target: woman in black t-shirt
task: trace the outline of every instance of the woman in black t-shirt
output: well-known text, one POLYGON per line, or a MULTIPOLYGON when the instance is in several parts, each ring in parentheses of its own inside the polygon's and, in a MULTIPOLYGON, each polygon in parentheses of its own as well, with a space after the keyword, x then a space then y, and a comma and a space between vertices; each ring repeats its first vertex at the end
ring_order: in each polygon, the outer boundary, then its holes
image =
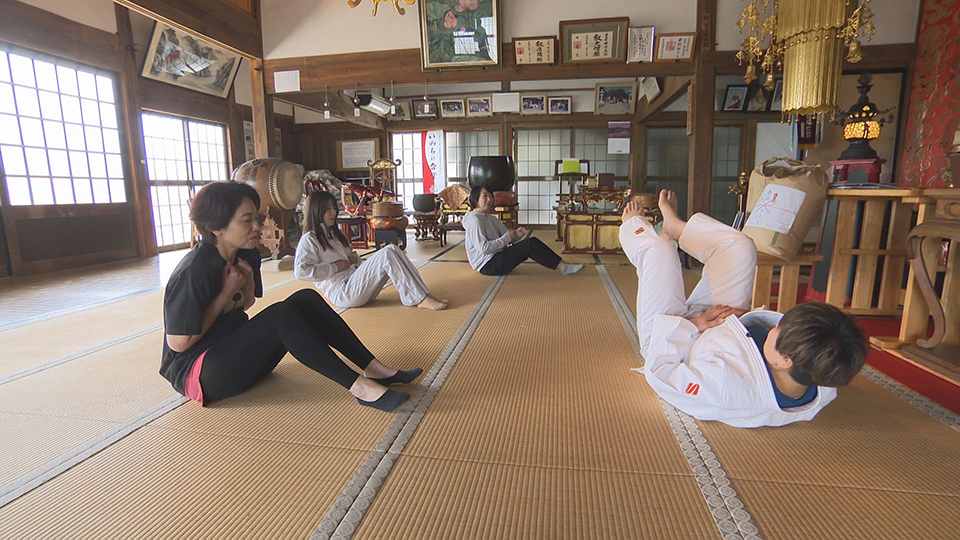
POLYGON ((204 404, 237 395, 272 371, 288 351, 305 365, 347 388, 360 404, 391 412, 409 398, 409 394, 386 389, 386 385, 411 382, 423 371, 419 368, 401 372, 380 362, 367 350, 338 314, 331 309, 316 291, 307 289, 296 292, 285 300, 270 306, 251 318, 245 313, 262 294, 259 253, 257 247, 260 234, 257 216, 260 199, 253 187, 235 182, 214 182, 201 189, 193 199, 190 216, 204 239, 179 264, 167 283, 164 299, 164 323, 165 335, 160 373, 181 393, 204 404), (364 371, 359 375, 342 362, 332 349, 336 349, 364 371))

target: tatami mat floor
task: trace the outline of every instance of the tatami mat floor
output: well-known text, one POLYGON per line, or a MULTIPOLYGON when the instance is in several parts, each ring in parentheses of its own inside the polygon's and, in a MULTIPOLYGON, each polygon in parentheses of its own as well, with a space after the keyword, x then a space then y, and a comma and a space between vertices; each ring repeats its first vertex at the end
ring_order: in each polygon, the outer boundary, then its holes
MULTIPOLYGON (((287 357, 272 375, 241 396, 204 408, 179 400, 158 373, 161 291, 130 293, 162 284, 133 276, 111 296, 99 293, 66 308, 40 307, 0 323, 0 518, 0 538, 50 537, 129 538, 163 537, 556 538, 953 538, 960 525, 959 419, 869 369, 813 422, 772 429, 740 430, 714 423, 692 421, 659 400, 633 368, 643 365, 618 304, 635 309, 636 273, 623 256, 581 256, 588 267, 572 277, 526 263, 505 279, 485 277, 468 268, 461 233, 450 233, 448 246, 410 240, 407 250, 435 294, 452 299, 450 309, 439 313, 402 307, 392 286, 368 306, 343 312, 343 317, 377 356, 402 368, 421 366, 429 372, 409 388, 415 396, 399 413, 386 414, 361 407, 341 388, 287 357)), ((310 285, 282 272, 263 275, 267 290, 255 311, 310 285)), ((29 289, 57 290, 66 273, 0 289, 0 299, 29 305, 29 289)), ((124 263, 82 271, 91 284, 137 270, 124 263)), ((533 233, 559 252, 551 230, 533 233)), ((144 273, 157 271, 151 263, 139 266, 144 273)))

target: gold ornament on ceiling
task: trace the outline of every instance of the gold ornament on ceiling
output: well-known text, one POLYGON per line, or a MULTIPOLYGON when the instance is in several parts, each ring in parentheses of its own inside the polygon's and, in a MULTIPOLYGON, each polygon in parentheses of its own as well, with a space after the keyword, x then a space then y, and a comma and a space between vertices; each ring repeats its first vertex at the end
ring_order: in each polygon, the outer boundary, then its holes
POLYGON ((783 69, 783 114, 791 116, 835 111, 837 106, 844 48, 848 47, 846 59, 853 64, 862 59, 861 38, 869 42, 876 29, 872 23, 873 13, 867 5, 871 0, 761 0, 747 0, 748 4, 737 24, 739 32, 746 35, 736 56, 740 65, 746 64, 745 81, 749 84, 758 78, 758 72, 764 76, 764 89, 773 90, 776 83, 774 73, 783 69))
MULTIPOLYGON (((400 0, 372 0, 373 4, 372 14, 376 17, 379 4, 391 2, 395 7, 400 16, 405 14, 405 9, 399 5, 400 0)), ((357 7, 363 0, 347 0, 347 5, 352 8, 357 7)), ((401 0, 408 5, 413 5, 416 0, 401 0)))

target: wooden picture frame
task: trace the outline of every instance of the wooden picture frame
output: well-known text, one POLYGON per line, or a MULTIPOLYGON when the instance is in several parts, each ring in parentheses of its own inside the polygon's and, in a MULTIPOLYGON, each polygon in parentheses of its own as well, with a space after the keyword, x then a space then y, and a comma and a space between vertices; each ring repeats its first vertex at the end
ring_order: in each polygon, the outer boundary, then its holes
POLYGON ((720 109, 721 112, 742 112, 746 106, 747 96, 749 86, 745 84, 736 84, 727 86, 724 96, 724 101, 720 109))
POLYGON ((155 21, 140 73, 143 78, 153 80, 226 99, 241 63, 241 57, 216 45, 160 22, 155 21))
POLYGON ((629 25, 629 17, 606 18, 563 21, 559 21, 560 59, 560 64, 625 63, 627 50, 626 43, 629 25), (588 48, 588 41, 597 43, 598 37, 601 44, 599 50, 595 47, 588 48), (605 39, 610 40, 607 46, 605 39))
POLYGON ((465 111, 467 117, 489 117, 493 115, 492 108, 492 100, 491 96, 484 96, 480 97, 470 97, 465 99, 465 111))
POLYGON ((433 119, 438 117, 439 113, 439 107, 437 99, 430 98, 432 99, 414 99, 411 103, 411 109, 414 119, 433 119))
POLYGON ((752 86, 748 89, 746 105, 743 111, 752 113, 768 111, 771 103, 772 92, 766 90, 760 86, 752 86))
POLYGON ((464 100, 462 99, 439 99, 439 108, 442 118, 461 118, 465 117, 464 100))
POLYGON ((536 36, 532 37, 525 37, 513 38, 512 42, 516 65, 551 65, 556 63, 558 47, 558 41, 556 36, 536 36), (543 54, 538 54, 538 48, 543 54))
POLYGON ((500 50, 501 44, 500 0, 477 0, 473 9, 449 0, 420 0, 418 4, 420 28, 420 42, 421 62, 423 71, 432 70, 492 67, 500 67, 502 63, 500 50), (462 49, 477 49, 469 54, 456 54, 458 45, 462 49))
POLYGON ((376 161, 380 156, 380 142, 379 138, 369 138, 367 139, 343 140, 337 141, 336 153, 337 165, 337 171, 368 171, 367 161, 376 161))
POLYGON ((655 41, 656 45, 654 59, 655 62, 673 62, 692 61, 695 53, 696 37, 696 33, 663 33, 656 36, 655 41))
POLYGON ((527 95, 521 95, 521 106, 520 115, 543 115, 547 114, 547 106, 546 95, 542 94, 531 94, 527 95))
POLYGON ((572 111, 572 96, 552 96, 547 98, 547 102, 548 114, 553 115, 569 115, 572 111))
POLYGON ((635 81, 626 83, 597 83, 595 90, 595 113, 599 115, 613 115, 634 114, 637 97, 637 84, 635 81))
POLYGON ((387 119, 390 121, 410 121, 412 118, 412 112, 410 100, 395 100, 394 105, 395 113, 388 114, 387 119))
POLYGON ((776 80, 775 88, 772 94, 768 110, 776 112, 782 112, 783 83, 782 77, 776 80))

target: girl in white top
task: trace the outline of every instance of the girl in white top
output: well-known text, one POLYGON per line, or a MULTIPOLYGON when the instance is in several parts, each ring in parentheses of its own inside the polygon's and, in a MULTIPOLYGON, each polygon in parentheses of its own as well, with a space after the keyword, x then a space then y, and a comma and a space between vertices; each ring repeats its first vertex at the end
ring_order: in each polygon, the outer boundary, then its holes
POLYGON ((374 299, 390 278, 398 289, 403 305, 442 311, 450 301, 433 298, 414 265, 396 245, 389 244, 363 261, 350 246, 349 242, 335 226, 338 210, 336 198, 328 192, 319 191, 310 194, 307 199, 303 234, 296 249, 294 268, 294 275, 297 279, 314 282, 328 300, 340 307, 347 308, 360 307, 374 299))
POLYGON ((508 230, 498 218, 490 214, 494 206, 494 196, 487 188, 473 187, 468 200, 474 209, 463 217, 462 222, 465 232, 466 253, 471 267, 485 275, 505 275, 527 259, 531 259, 547 268, 558 270, 564 275, 576 273, 583 268, 582 264, 567 263, 540 240, 535 237, 519 241, 528 231, 523 227, 508 230))

